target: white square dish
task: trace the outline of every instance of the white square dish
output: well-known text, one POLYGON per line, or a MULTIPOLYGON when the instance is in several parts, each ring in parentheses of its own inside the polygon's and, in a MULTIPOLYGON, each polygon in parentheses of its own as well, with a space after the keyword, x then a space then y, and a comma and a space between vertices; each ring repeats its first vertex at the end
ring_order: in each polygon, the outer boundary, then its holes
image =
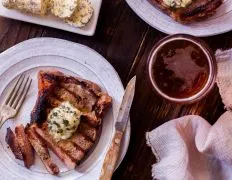
POLYGON ((78 28, 74 27, 51 15, 49 15, 42 17, 29 14, 22 13, 16 10, 9 9, 5 8, 2 4, 2 0, 0 0, 0 16, 4 17, 18 20, 32 23, 46 26, 55 28, 60 29, 71 32, 88 36, 93 36, 95 32, 99 15, 100 10, 102 2, 102 0, 90 0, 90 1, 92 4, 94 9, 94 13, 92 18, 88 24, 84 27, 82 28, 78 28))

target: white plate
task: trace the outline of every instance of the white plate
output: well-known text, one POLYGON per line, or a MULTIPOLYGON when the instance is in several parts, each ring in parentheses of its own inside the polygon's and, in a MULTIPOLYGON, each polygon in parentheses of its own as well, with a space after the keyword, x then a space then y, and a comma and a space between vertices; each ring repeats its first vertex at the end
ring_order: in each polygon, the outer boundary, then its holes
POLYGON ((221 34, 229 31, 232 30, 232 1, 230 0, 224 0, 224 3, 217 9, 217 13, 213 16, 203 21, 190 24, 191 25, 183 25, 175 21, 165 14, 158 9, 157 9, 146 0, 126 0, 129 5, 140 18, 141 18, 151 26, 165 33, 169 34, 173 34, 182 33, 189 34, 197 36, 210 36, 218 34, 221 34))
POLYGON ((2 4, 2 0, 0 0, 0 16, 23 21, 32 23, 46 26, 64 30, 67 31, 84 35, 89 36, 90 36, 94 35, 96 28, 97 23, 102 2, 102 0, 89 0, 92 4, 94 9, 94 13, 93 16, 90 21, 85 27, 81 28, 77 28, 67 24, 68 23, 64 23, 62 20, 51 15, 50 15, 43 17, 27 14, 22 13, 16 10, 9 9, 5 8, 2 4))
MULTIPOLYGON (((122 84, 118 75, 112 66, 99 54, 86 46, 62 40, 50 38, 38 38, 26 41, 15 46, 0 54, 0 104, 6 96, 6 88, 12 86, 17 76, 21 73, 25 73, 31 76, 33 80, 32 86, 27 96, 26 100, 17 117, 6 122, 0 131, 0 179, 8 180, 23 179, 29 179, 38 180, 43 178, 47 180, 52 179, 66 179, 71 180, 79 178, 88 179, 98 179, 105 153, 111 141, 114 129, 114 123, 124 91, 122 84), (96 147, 86 160, 73 171, 68 171, 53 153, 52 158, 58 163, 61 168, 61 177, 56 177, 48 174, 46 170, 38 157, 36 157, 36 162, 29 171, 23 166, 22 162, 16 161, 11 151, 7 148, 7 144, 5 143, 6 127, 12 127, 12 129, 17 125, 21 123, 25 124, 30 122, 30 113, 35 103, 37 96, 37 74, 40 69, 50 69, 55 68, 67 74, 79 76, 97 83, 101 86, 103 90, 108 92, 113 98, 113 104, 111 109, 104 119, 103 124, 102 133, 99 141, 96 147)), ((128 147, 130 135, 130 125, 129 123, 124 139, 118 164, 119 165, 124 157, 128 147)))

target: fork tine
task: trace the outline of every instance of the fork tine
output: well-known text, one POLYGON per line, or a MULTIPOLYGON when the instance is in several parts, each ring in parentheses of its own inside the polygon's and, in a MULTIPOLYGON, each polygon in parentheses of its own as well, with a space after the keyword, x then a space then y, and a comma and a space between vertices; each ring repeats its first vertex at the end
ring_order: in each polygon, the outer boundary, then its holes
POLYGON ((18 92, 14 100, 14 102, 13 102, 11 107, 15 109, 21 96, 22 96, 24 92, 26 87, 27 87, 27 84, 30 78, 28 76, 26 80, 24 83, 23 83, 18 91, 18 92))
POLYGON ((13 90, 13 91, 10 97, 9 96, 9 100, 8 103, 5 104, 11 106, 12 105, 17 94, 25 78, 25 75, 23 75, 21 79, 20 77, 20 80, 18 84, 17 84, 13 90))
POLYGON ((32 82, 32 80, 30 77, 29 83, 27 83, 26 89, 19 100, 16 107, 16 108, 17 113, 22 104, 28 92, 32 82))
POLYGON ((14 86, 10 92, 7 96, 7 97, 3 104, 6 104, 4 105, 8 104, 9 101, 12 96, 12 95, 15 90, 15 89, 19 83, 23 75, 22 73, 17 80, 14 86))

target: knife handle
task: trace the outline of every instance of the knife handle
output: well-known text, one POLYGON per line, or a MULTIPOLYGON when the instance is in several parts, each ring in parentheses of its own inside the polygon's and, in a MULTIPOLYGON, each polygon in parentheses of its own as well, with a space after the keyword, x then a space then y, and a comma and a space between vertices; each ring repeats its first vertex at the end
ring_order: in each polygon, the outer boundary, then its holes
POLYGON ((111 146, 106 155, 104 160, 103 167, 102 167, 100 180, 110 180, 113 174, 115 167, 120 151, 121 139, 122 141, 123 133, 120 131, 116 131, 113 139, 111 143, 111 146))

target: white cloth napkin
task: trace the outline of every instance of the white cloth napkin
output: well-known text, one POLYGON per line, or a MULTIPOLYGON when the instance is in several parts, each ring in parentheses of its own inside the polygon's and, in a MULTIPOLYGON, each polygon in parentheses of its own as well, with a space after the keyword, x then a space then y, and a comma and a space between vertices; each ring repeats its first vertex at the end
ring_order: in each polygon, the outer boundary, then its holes
POLYGON ((217 82, 223 102, 227 110, 217 121, 212 127, 207 121, 200 117, 195 115, 185 116, 168 122, 146 134, 147 143, 151 148, 157 159, 157 163, 152 166, 152 175, 154 179, 163 180, 232 180, 232 110, 232 85, 232 50, 225 51, 217 51, 216 55, 218 63, 218 71, 217 82))

